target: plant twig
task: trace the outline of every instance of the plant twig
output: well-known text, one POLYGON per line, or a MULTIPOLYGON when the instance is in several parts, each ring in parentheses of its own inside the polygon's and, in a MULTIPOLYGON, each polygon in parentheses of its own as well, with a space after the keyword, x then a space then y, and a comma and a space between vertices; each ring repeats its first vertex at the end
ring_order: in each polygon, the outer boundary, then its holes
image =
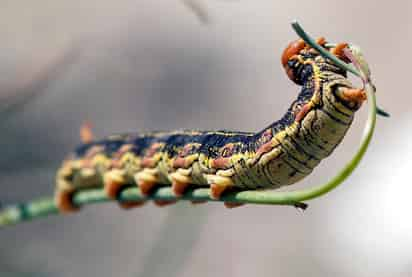
MULTIPOLYGON (((354 170, 358 166, 368 147, 373 134, 376 122, 376 100, 373 86, 368 81, 365 86, 368 98, 369 106, 369 110, 368 117, 365 128, 365 134, 362 139, 360 146, 353 158, 329 181, 324 184, 307 189, 281 192, 275 191, 248 191, 234 192, 226 195, 218 200, 209 198, 209 189, 201 188, 190 190, 181 198, 176 198, 169 187, 158 188, 150 197, 144 197, 136 187, 130 188, 123 191, 119 197, 119 201, 132 201, 149 199, 160 200, 179 200, 177 199, 200 201, 227 201, 235 203, 263 204, 278 205, 290 205, 304 209, 307 206, 303 202, 323 195, 340 185, 354 170)), ((51 214, 55 214, 58 212, 52 198, 39 200, 5 209, 0 214, 0 227, 17 223, 51 214)), ((73 202, 80 206, 88 204, 110 201, 106 196, 102 189, 95 189, 93 190, 81 191, 74 196, 73 202)), ((322 55, 329 56, 327 51, 322 51, 322 48, 304 32, 297 22, 293 22, 292 26, 298 33, 309 45, 319 50, 322 55)), ((337 65, 347 70, 350 68, 347 64, 337 60, 337 65)), ((351 70, 356 71, 356 75, 362 77, 362 73, 353 68, 351 70)))
MULTIPOLYGON (((337 65, 343 69, 344 69, 348 71, 361 78, 362 77, 359 71, 355 69, 352 65, 348 64, 347 64, 332 54, 328 51, 327 51, 321 46, 315 42, 315 40, 310 37, 302 28, 297 21, 293 21, 291 24, 296 33, 308 44, 315 49, 323 56, 331 60, 337 65)), ((391 115, 379 107, 376 107, 376 112, 381 116, 385 117, 389 117, 391 115)), ((328 44, 325 46, 329 47, 333 47, 335 45, 333 44, 328 44)))

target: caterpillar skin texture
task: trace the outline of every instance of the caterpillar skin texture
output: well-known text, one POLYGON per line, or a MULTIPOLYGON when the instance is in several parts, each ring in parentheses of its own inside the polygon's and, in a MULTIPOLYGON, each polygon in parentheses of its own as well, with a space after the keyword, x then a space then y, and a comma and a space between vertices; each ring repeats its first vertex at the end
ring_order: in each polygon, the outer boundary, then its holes
MULTIPOLYGON (((78 209, 72 202, 72 196, 76 191, 87 188, 103 187, 109 197, 115 199, 122 188, 136 184, 144 195, 149 195, 154 187, 160 185, 170 185, 176 196, 182 196, 188 186, 210 186, 212 198, 217 198, 228 189, 258 189, 277 188, 295 183, 311 173, 321 160, 330 155, 343 138, 353 120, 355 111, 360 107, 365 97, 364 91, 353 87, 346 77, 346 72, 321 56, 314 50, 305 45, 303 41, 299 40, 290 44, 285 50, 282 56, 282 63, 290 79, 301 86, 301 91, 282 118, 257 133, 229 131, 189 131, 155 132, 143 134, 131 134, 115 135, 101 140, 91 141, 79 146, 63 163, 57 174, 56 204, 62 212, 74 211, 78 209)), ((344 59, 342 50, 347 44, 340 44, 328 51, 344 59)), ((324 39, 318 39, 321 45, 325 43, 324 39)))

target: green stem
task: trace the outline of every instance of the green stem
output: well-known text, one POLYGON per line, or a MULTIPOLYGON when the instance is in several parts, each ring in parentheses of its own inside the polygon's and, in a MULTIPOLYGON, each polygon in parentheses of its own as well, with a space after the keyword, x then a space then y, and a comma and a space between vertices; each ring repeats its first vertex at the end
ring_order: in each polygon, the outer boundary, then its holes
MULTIPOLYGON (((344 69, 352 73, 358 77, 361 77, 361 73, 357 70, 351 65, 344 62, 315 42, 315 40, 310 37, 303 29, 297 21, 293 21, 291 24, 296 33, 308 44, 315 49, 323 56, 331 60, 337 65, 343 69, 344 69)), ((378 115, 385 117, 389 117, 391 115, 379 107, 376 107, 376 111, 378 115)), ((331 43, 329 43, 324 46, 328 47, 332 47, 336 45, 332 43, 331 43)))
MULTIPOLYGON (((326 183, 312 188, 294 191, 279 192, 275 191, 248 191, 234 192, 226 195, 218 200, 209 198, 209 189, 201 188, 190 190, 181 198, 177 198, 172 192, 170 187, 163 187, 158 189, 149 197, 144 197, 136 187, 130 188, 123 191, 118 199, 123 202, 145 200, 149 199, 156 200, 173 200, 212 201, 255 204, 290 205, 304 209, 307 205, 301 202, 319 197, 325 194, 335 188, 345 180, 354 170, 358 166, 368 147, 373 134, 376 122, 376 100, 373 87, 369 83, 365 85, 369 103, 369 112, 367 122, 365 128, 365 134, 361 141, 360 147, 354 156, 335 177, 326 183)), ((0 227, 10 225, 44 216, 59 213, 52 198, 46 198, 4 209, 0 214, 0 227)), ((74 197, 73 202, 80 206, 88 204, 110 201, 106 196, 102 189, 79 191, 74 197)), ((301 29, 297 22, 293 22, 293 27, 298 33, 308 44, 317 49, 321 54, 326 56, 337 63, 337 65, 349 70, 348 65, 332 57, 325 51, 301 29)), ((354 69, 356 75, 362 77, 362 72, 358 72, 354 69)))
POLYGON ((361 77, 360 73, 351 65, 344 62, 328 51, 324 49, 321 45, 317 44, 315 40, 308 35, 303 29, 297 21, 293 21, 291 24, 292 27, 299 36, 300 37, 309 45, 313 48, 317 50, 322 56, 327 58, 331 60, 337 65, 343 69, 349 71, 355 75, 359 77, 361 77))

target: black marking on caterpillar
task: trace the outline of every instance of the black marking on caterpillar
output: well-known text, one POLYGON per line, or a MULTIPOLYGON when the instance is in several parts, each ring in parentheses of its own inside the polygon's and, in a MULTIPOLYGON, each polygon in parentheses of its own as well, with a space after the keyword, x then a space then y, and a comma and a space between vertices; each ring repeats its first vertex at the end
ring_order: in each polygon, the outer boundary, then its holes
MULTIPOLYGON (((359 108, 364 99, 359 97, 361 91, 354 88, 346 77, 346 72, 321 56, 317 52, 298 40, 290 44, 285 50, 282 56, 282 63, 290 79, 302 87, 300 93, 282 118, 257 133, 226 131, 205 131, 189 130, 118 135, 82 144, 66 159, 57 174, 56 203, 61 211, 74 211, 78 208, 72 202, 72 195, 81 189, 95 187, 103 187, 108 196, 115 199, 124 187, 136 184, 144 195, 149 195, 154 187, 160 185, 169 185, 177 197, 183 195, 187 186, 211 186, 211 198, 218 198, 229 189, 259 189, 277 188, 295 183, 311 173, 313 169, 321 160, 329 155, 341 141, 353 120, 355 111, 359 108)), ((329 51, 339 56, 338 49, 342 50, 339 45, 329 51)))

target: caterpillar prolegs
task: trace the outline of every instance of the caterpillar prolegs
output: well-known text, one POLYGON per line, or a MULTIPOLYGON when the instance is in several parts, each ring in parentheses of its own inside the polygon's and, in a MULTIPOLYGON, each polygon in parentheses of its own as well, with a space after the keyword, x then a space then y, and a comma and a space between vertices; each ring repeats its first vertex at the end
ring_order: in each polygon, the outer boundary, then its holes
MULTIPOLYGON (((366 98, 365 91, 353 87, 346 77, 346 71, 338 67, 331 61, 323 57, 314 49, 305 44, 303 40, 295 40, 285 49, 281 58, 281 62, 289 78, 301 87, 301 91, 282 118, 257 133, 230 131, 206 131, 188 130, 115 135, 101 140, 93 140, 88 128, 84 128, 82 134, 84 144, 80 145, 63 163, 57 174, 55 199, 58 207, 63 213, 79 209, 73 204, 72 197, 77 191, 89 188, 103 187, 108 197, 116 199, 121 190, 131 185, 137 185, 143 195, 150 195, 154 188, 161 185, 171 186, 174 194, 178 197, 182 196, 188 187, 210 186, 210 198, 219 199, 227 190, 262 189, 277 188, 295 183, 311 173, 321 160, 330 155, 343 138, 354 118, 354 114, 366 98)), ((326 49, 341 59, 345 59, 344 49, 348 45, 343 43, 326 49)), ((122 203, 125 208, 141 205, 141 203, 122 203)), ((324 47, 327 42, 321 37, 317 42, 324 47)), ((225 203, 229 207, 237 206, 232 203, 225 203)), ((161 206, 168 202, 156 202, 161 206)))

